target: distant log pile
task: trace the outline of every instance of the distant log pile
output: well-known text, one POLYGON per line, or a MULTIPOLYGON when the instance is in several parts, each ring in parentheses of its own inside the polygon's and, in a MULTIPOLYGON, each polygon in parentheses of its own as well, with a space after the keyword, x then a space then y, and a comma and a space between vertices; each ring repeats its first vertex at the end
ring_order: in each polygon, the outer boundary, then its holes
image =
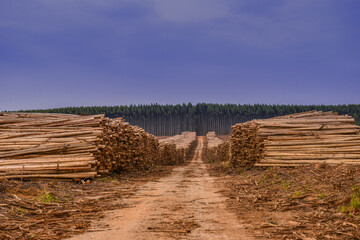
POLYGON ((360 138, 359 131, 360 127, 354 124, 354 119, 346 115, 341 115, 331 112, 312 111, 262 120, 254 120, 246 123, 234 125, 230 141, 231 159, 233 166, 292 166, 316 163, 326 163, 335 164, 339 163, 356 164, 360 164, 360 138))
POLYGON ((184 132, 180 135, 177 135, 163 139, 159 139, 160 147, 160 160, 162 165, 172 165, 184 163, 186 160, 190 160, 195 149, 197 144, 196 136, 196 132, 184 132))
MULTIPOLYGON (((15 178, 19 179, 54 178, 60 179, 89 178, 113 172, 148 170, 155 165, 161 164, 159 143, 157 139, 140 128, 132 126, 121 119, 107 119, 104 115, 84 116, 62 114, 34 113, 0 113, 0 179, 10 179, 15 178)), ((168 153, 174 155, 177 151, 170 147, 168 153)), ((167 143, 162 147, 169 147, 167 143)))
POLYGON ((214 148, 223 143, 225 142, 221 139, 217 137, 216 138, 216 133, 214 132, 209 132, 206 134, 207 148, 209 149, 214 148))
POLYGON ((230 156, 229 155, 229 143, 224 141, 216 136, 215 132, 208 132, 206 135, 206 147, 203 154, 205 155, 204 158, 207 162, 211 163, 220 162, 218 163, 230 161, 229 160, 230 156))
POLYGON ((193 141, 196 140, 196 133, 194 132, 182 132, 181 135, 177 135, 169 137, 164 139, 160 139, 159 141, 160 145, 167 144, 175 144, 177 149, 186 148, 188 148, 193 141))

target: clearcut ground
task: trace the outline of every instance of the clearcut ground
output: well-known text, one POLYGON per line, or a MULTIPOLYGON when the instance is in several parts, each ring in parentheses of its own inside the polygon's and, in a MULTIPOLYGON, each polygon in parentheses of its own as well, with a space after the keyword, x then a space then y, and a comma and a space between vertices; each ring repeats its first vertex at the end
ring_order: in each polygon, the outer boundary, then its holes
POLYGON ((226 207, 225 198, 219 192, 220 190, 217 186, 215 177, 209 176, 206 165, 202 162, 201 157, 204 145, 204 137, 198 137, 199 143, 193 159, 188 165, 175 168, 170 175, 155 182, 150 182, 144 185, 142 189, 136 193, 134 197, 126 200, 130 207, 108 213, 104 219, 93 223, 92 230, 82 235, 75 236, 70 240, 116 240, 175 239, 227 239, 231 240, 248 239, 253 239, 246 235, 245 227, 237 218, 235 214, 228 211, 226 207))

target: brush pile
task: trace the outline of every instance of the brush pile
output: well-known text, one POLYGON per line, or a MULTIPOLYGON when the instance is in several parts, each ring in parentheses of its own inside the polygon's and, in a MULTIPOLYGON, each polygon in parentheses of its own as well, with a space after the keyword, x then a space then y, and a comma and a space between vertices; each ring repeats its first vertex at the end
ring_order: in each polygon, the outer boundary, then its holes
POLYGON ((140 128, 132 126, 121 119, 112 120, 104 117, 104 115, 84 116, 62 114, 26 113, 0 113, 0 179, 10 179, 14 178, 21 179, 53 178, 62 179, 89 178, 113 172, 146 170, 159 163, 160 150, 158 140, 140 128))
POLYGON ((325 163, 336 164, 340 163, 353 164, 360 164, 360 127, 355 125, 353 117, 346 115, 341 115, 331 112, 312 111, 262 120, 255 120, 241 124, 234 125, 230 141, 231 159, 233 166, 238 166, 242 167, 247 166, 290 166, 305 165, 315 163, 325 163))
POLYGON ((177 135, 163 139, 159 139, 160 147, 160 161, 162 165, 172 165, 184 163, 187 160, 191 159, 197 144, 196 137, 196 132, 182 132, 182 135, 177 135))

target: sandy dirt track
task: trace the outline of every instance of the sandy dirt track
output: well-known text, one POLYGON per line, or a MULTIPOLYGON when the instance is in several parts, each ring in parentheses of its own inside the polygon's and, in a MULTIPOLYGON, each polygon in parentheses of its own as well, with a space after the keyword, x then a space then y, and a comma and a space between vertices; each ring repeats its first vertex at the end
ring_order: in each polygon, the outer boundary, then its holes
POLYGON ((174 169, 172 174, 157 181, 148 183, 132 198, 128 199, 129 208, 114 211, 108 214, 104 219, 94 223, 92 232, 88 232, 82 235, 75 236, 70 240, 87 240, 91 239, 102 240, 110 240, 119 239, 123 240, 166 239, 249 239, 253 238, 246 236, 244 226, 237 219, 235 215, 226 209, 225 198, 217 191, 221 190, 214 185, 216 179, 207 173, 206 165, 201 160, 201 155, 204 144, 204 138, 199 136, 199 143, 192 161, 186 166, 182 166, 174 169))

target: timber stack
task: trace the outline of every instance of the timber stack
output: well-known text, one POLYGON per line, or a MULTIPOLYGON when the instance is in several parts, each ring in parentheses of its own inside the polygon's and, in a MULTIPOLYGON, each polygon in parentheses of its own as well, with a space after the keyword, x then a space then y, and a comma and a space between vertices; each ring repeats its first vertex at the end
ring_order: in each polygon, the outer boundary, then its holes
POLYGON ((310 112, 301 113, 261 120, 255 120, 248 122, 234 125, 230 141, 231 161, 233 166, 288 166, 306 165, 316 163, 321 163, 338 164, 342 163, 349 164, 360 164, 360 127, 354 124, 354 120, 351 116, 345 115, 341 115, 331 112, 312 111, 310 112))
POLYGON ((195 149, 197 144, 196 136, 196 132, 183 132, 179 135, 177 135, 163 139, 159 139, 160 147, 160 160, 162 165, 172 165, 184 163, 186 160, 190 160, 195 149))
POLYGON ((61 114, 13 113, 0 113, 0 178, 4 179, 15 178, 84 178, 95 177, 97 173, 96 169, 97 161, 93 154, 97 151, 96 144, 102 131, 102 124, 105 119, 103 115, 89 116, 88 117, 82 116, 61 114))
POLYGON ((215 148, 219 145, 225 142, 221 139, 217 137, 215 132, 209 132, 206 134, 207 148, 210 149, 215 148))
POLYGON ((225 142, 221 139, 217 137, 215 132, 208 132, 206 136, 206 147, 203 154, 204 154, 204 159, 210 163, 214 163, 218 162, 219 163, 224 162, 228 162, 230 157, 229 156, 229 143, 225 142))
POLYGON ((120 118, 112 119, 103 123, 103 131, 100 137, 100 139, 97 145, 99 148, 95 155, 99 161, 98 166, 98 172, 103 173, 131 171, 138 171, 147 170, 154 166, 159 157, 159 144, 155 136, 147 133, 141 128, 131 125, 120 118))
POLYGON ((131 125, 120 119, 113 119, 105 118, 104 115, 83 116, 63 114, 37 113, 0 113, 0 179, 34 179, 39 178, 43 179, 52 178, 60 179, 91 178, 113 172, 145 170, 159 163, 160 150, 158 141, 154 136, 147 133, 142 129, 131 125))

